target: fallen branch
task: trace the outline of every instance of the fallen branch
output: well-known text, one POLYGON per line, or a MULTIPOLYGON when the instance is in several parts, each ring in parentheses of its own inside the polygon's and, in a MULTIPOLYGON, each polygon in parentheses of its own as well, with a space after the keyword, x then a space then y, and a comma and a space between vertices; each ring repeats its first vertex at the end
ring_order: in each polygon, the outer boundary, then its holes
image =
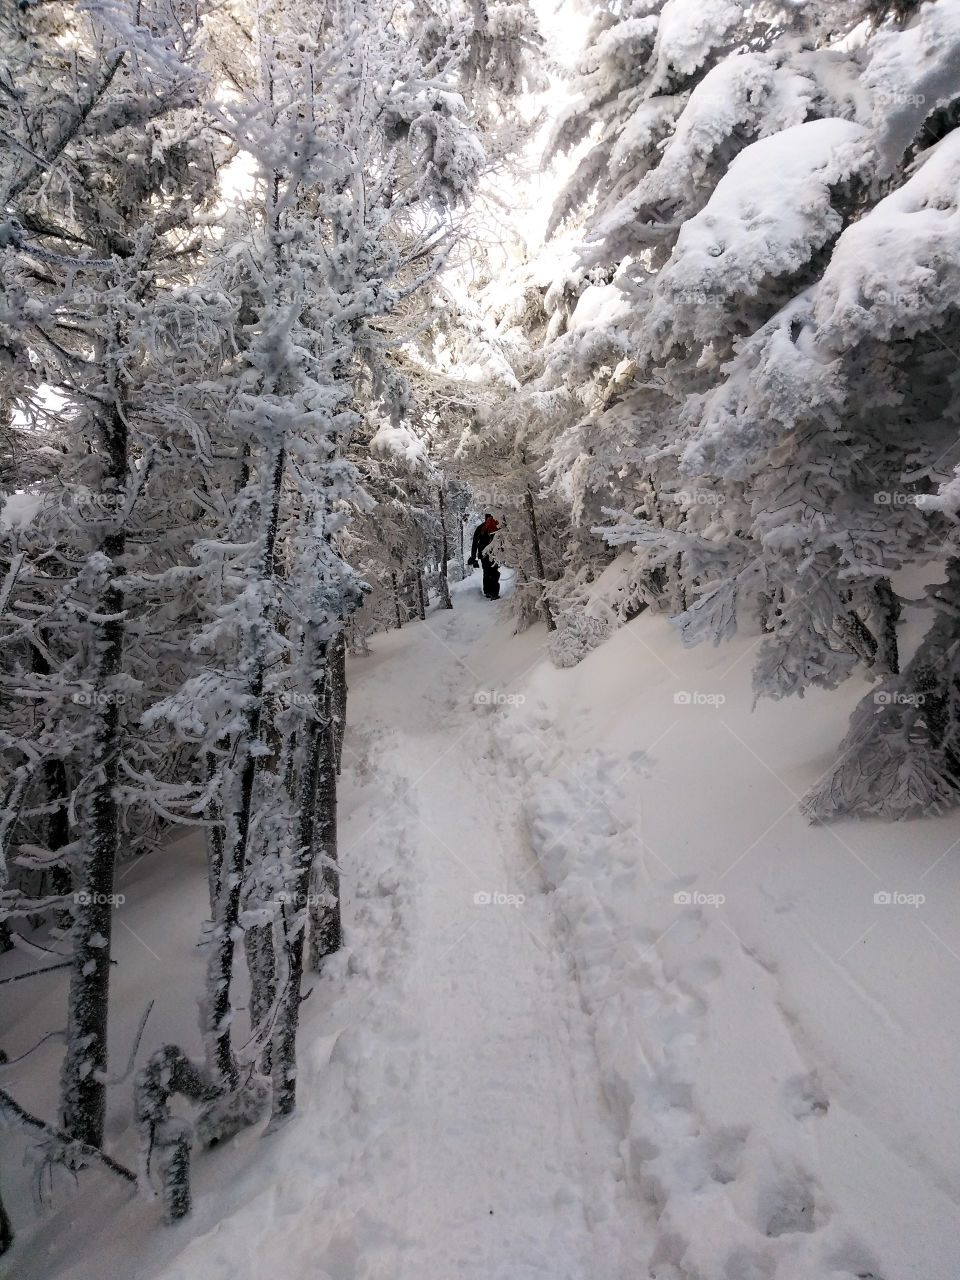
POLYGON ((93 1161, 127 1181, 135 1184, 137 1180, 134 1173, 98 1148, 72 1138, 68 1134, 26 1111, 6 1090, 0 1089, 0 1115, 13 1116, 24 1127, 35 1130, 57 1143, 62 1149, 61 1159, 68 1164, 68 1157, 76 1161, 69 1166, 75 1168, 83 1167, 83 1163, 93 1161))

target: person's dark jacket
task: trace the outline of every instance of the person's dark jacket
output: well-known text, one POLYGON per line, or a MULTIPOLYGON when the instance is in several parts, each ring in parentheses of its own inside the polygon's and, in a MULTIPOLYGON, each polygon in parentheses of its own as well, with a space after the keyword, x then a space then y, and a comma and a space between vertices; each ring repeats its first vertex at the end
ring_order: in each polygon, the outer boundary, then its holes
POLYGON ((480 556, 492 542, 495 534, 499 528, 499 523, 489 515, 474 531, 470 559, 470 563, 475 564, 480 556))

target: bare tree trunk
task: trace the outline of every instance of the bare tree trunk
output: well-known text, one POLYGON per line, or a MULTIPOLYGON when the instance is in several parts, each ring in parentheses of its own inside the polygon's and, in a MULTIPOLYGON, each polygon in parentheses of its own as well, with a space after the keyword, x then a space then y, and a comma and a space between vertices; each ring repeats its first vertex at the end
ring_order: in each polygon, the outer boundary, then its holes
POLYGON ((878 641, 854 609, 838 615, 834 618, 834 627, 849 649, 866 665, 871 667, 875 664, 879 646, 878 641))
MULTIPOLYGON (((272 923, 254 925, 245 929, 243 937, 244 949, 250 983, 249 1019, 251 1030, 254 1034, 262 1031, 264 1021, 272 1009, 276 995, 277 978, 273 928, 272 923)), ((265 1074, 269 1074, 271 1063, 271 1045, 266 1037, 259 1065, 265 1074)))
MULTIPOLYGON (((46 843, 48 850, 55 851, 64 847, 70 842, 70 826, 68 814, 69 795, 66 767, 61 759, 52 758, 46 760, 43 765, 44 785, 47 805, 52 808, 47 822, 46 843)), ((51 892, 60 897, 66 897, 72 891, 72 877, 68 866, 56 865, 49 871, 49 887, 51 892)), ((31 670, 39 674, 50 675, 51 669, 48 660, 40 647, 34 643, 31 647, 31 670)), ((70 929, 73 922, 72 912, 61 910, 56 913, 55 919, 58 928, 70 929)))
MULTIPOLYGON (((300 994, 304 962, 304 946, 308 915, 311 910, 311 953, 327 945, 329 919, 336 918, 336 943, 339 947, 339 892, 336 896, 333 916, 324 910, 327 884, 325 866, 317 876, 316 852, 329 853, 329 831, 331 820, 335 825, 336 773, 330 673, 324 661, 324 675, 315 693, 321 713, 309 721, 304 764, 297 795, 297 849, 292 901, 281 904, 286 981, 280 999, 273 1048, 273 1119, 291 1114, 296 1104, 296 1038, 299 1022, 300 994)), ((326 645, 320 655, 326 659, 326 645)))
POLYGON ((170 1113, 168 1100, 177 1093, 197 1103, 214 1100, 219 1091, 209 1076, 190 1061, 179 1047, 167 1044, 154 1052, 136 1077, 134 1093, 134 1111, 140 1143, 140 1180, 143 1185, 149 1185, 150 1164, 155 1155, 161 1182, 165 1219, 168 1223, 185 1217, 191 1209, 190 1163, 193 1129, 189 1122, 170 1113))
POLYGON ((426 607, 422 566, 419 563, 416 568, 416 580, 418 611, 418 616, 421 621, 426 621, 426 607))
MULTIPOLYGON (((204 1006, 204 1033, 210 1069, 223 1086, 234 1090, 238 1083, 238 1071, 233 1053, 230 1024, 231 1002, 230 996, 235 940, 239 933, 239 920, 254 789, 259 757, 254 749, 259 740, 266 660, 261 618, 253 624, 248 659, 250 673, 246 689, 250 702, 237 750, 240 772, 231 815, 231 842, 225 850, 218 891, 212 949, 208 964, 206 1000, 204 1006)), ((282 447, 277 451, 271 471, 259 577, 262 583, 269 582, 273 575, 282 483, 285 465, 285 451, 282 447)))
MULTIPOLYGON (((207 866, 208 892, 211 914, 211 919, 215 917, 217 900, 224 855, 224 830, 222 818, 222 811, 219 804, 214 803, 208 809, 206 817, 213 824, 206 829, 207 843, 207 866)), ((205 759, 207 780, 211 781, 217 774, 218 766, 216 758, 212 752, 208 752, 205 759)))
POLYGON ((396 629, 402 629, 402 624, 401 606, 398 582, 396 571, 391 570, 391 581, 396 617, 396 629))
POLYGON ((332 690, 333 727, 336 774, 340 774, 341 770, 342 752, 346 726, 348 686, 346 676, 346 657, 347 647, 345 630, 341 629, 330 646, 330 671, 332 690))
POLYGON ((14 1240, 14 1233, 11 1221, 5 1209, 2 1197, 2 1193, 0 1193, 0 1256, 7 1252, 12 1245, 14 1240))
POLYGON ((675 592, 678 612, 685 612, 687 608, 687 596, 683 581, 683 575, 682 570, 683 566, 682 555, 678 553, 674 560, 675 592))
POLYGON ((445 609, 453 609, 449 586, 448 573, 448 560, 449 556, 444 495, 442 483, 438 490, 439 496, 439 506, 441 529, 441 556, 439 586, 441 607, 445 609))
POLYGON ((545 574, 538 532, 532 491, 528 486, 525 492, 525 502, 532 545, 536 572, 540 593, 540 607, 547 624, 548 631, 556 631, 556 625, 548 602, 545 596, 545 574))
POLYGON ((324 859, 322 866, 314 865, 311 883, 313 887, 311 898, 310 964, 313 970, 320 971, 325 957, 339 950, 342 944, 342 929, 340 879, 337 867, 338 849, 336 768, 332 753, 328 751, 322 759, 317 798, 318 828, 318 844, 324 859))
POLYGON ((889 578, 880 578, 873 588, 877 599, 877 612, 879 616, 880 648, 881 660, 892 676, 900 673, 900 659, 897 626, 902 610, 900 599, 894 591, 889 578))
MULTIPOLYGON (((110 960, 115 869, 119 840, 119 808, 117 794, 121 741, 120 706, 112 684, 121 671, 125 633, 123 590, 119 586, 126 539, 122 528, 114 528, 101 539, 101 552, 108 564, 95 613, 106 620, 98 623, 98 670, 95 684, 91 771, 93 790, 83 836, 73 937, 73 961, 68 998, 68 1038, 61 1078, 63 1128, 73 1137, 95 1148, 102 1146, 105 1121, 110 960)), ((113 483, 112 492, 123 493, 127 474, 127 430, 124 416, 116 406, 104 425, 103 440, 107 457, 106 475, 113 483)))

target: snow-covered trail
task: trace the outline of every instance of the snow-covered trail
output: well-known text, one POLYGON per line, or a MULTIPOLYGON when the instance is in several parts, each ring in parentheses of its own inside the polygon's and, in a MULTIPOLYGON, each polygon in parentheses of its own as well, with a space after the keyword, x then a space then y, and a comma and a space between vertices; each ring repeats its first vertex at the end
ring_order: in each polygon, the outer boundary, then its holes
POLYGON ((341 859, 348 869, 369 842, 400 840, 408 852, 404 874, 414 886, 404 988, 416 1044, 405 1104, 376 1137, 388 1157, 377 1162, 375 1178, 360 1188, 358 1211, 378 1222, 396 1245, 393 1258, 359 1274, 403 1280, 579 1280, 627 1276, 641 1253, 639 1220, 622 1197, 617 1139, 601 1090, 592 1041, 573 972, 563 953, 539 873, 489 754, 488 717, 475 695, 510 696, 483 684, 484 646, 498 611, 468 584, 452 613, 435 613, 420 627, 410 628, 402 659, 392 651, 389 662, 360 664, 351 691, 352 740, 374 744, 373 770, 397 801, 372 821, 346 822, 341 859))
MULTIPOLYGON (((752 711, 747 636, 724 651, 680 650, 665 618, 641 615, 571 670, 543 661, 541 628, 514 637, 507 606, 490 605, 471 581, 456 591, 456 610, 372 639, 372 653, 350 663, 350 719, 341 792, 344 947, 307 980, 299 1040, 297 1114, 275 1132, 255 1127, 194 1159, 194 1213, 177 1227, 161 1228, 158 1206, 95 1170, 63 1188, 32 1229, 18 1133, 4 1167, 4 1191, 20 1237, 0 1276, 15 1280, 539 1280, 956 1280, 960 1226, 954 1097, 960 1063, 954 1030, 960 819, 956 813, 909 827, 868 822, 834 831, 805 826, 794 801, 815 779, 826 741, 837 742, 857 689, 752 711), (924 910, 879 904, 885 887, 926 890, 924 910), (713 704, 681 691, 714 692, 713 704)), ((140 1053, 174 1041, 201 1055, 191 996, 202 989, 205 949, 196 945, 206 896, 203 849, 193 833, 125 872, 112 993, 116 1061, 124 1061, 148 997, 157 1001, 140 1053)), ((58 970, 16 997, 4 1049, 24 1054, 63 1009, 66 977, 58 970)), ((57 1045, 45 1043, 7 1079, 38 1114, 54 1114, 57 1045)), ((109 1151, 131 1167, 137 1157, 128 1081, 111 1087, 109 1151)))
MULTIPOLYGON (((298 1050, 298 1099, 295 1117, 275 1132, 251 1129, 193 1162, 193 1214, 175 1227, 161 1227, 158 1206, 94 1171, 63 1193, 29 1232, 27 1202, 15 1203, 21 1246, 10 1280, 250 1280, 276 1274, 286 1280, 634 1280, 654 1234, 647 1208, 625 1185, 619 1130, 605 1102, 589 1016, 524 826, 519 799, 492 731, 511 707, 498 703, 542 656, 539 630, 514 638, 507 608, 485 601, 475 580, 456 590, 456 609, 373 639, 373 652, 350 664, 350 717, 341 790, 340 847, 344 901, 344 947, 307 981, 298 1050)), ((168 975, 142 1051, 172 1039, 200 1056, 187 994, 202 987, 203 950, 195 946, 205 892, 202 851, 192 835, 123 882, 130 899, 113 997, 120 1044, 128 1044, 159 963, 168 975), (176 930, 155 928, 158 919, 177 922, 176 930)), ((129 1123, 129 1085, 113 1093, 111 1150, 133 1165, 137 1141, 129 1123)), ((13 1049, 34 1041, 27 1016, 13 1049)), ((53 1108, 53 1097, 29 1097, 40 1112, 53 1108)))

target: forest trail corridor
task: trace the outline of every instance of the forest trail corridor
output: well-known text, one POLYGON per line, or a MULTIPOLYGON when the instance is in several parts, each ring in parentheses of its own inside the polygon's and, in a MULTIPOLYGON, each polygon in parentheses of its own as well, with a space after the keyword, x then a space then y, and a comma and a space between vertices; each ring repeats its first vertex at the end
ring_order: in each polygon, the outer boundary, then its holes
MULTIPOLYGON (((388 640, 391 656, 384 661, 384 636, 375 640, 376 654, 353 664, 348 762, 390 803, 344 823, 341 858, 348 875, 364 844, 383 842, 397 845, 396 890, 408 919, 409 948, 400 961, 407 1015, 415 1048, 407 1059, 407 1087, 400 1110, 386 1116, 375 1140, 384 1152, 373 1185, 355 1187, 370 1218, 382 1220, 396 1246, 392 1270, 361 1269, 357 1275, 412 1280, 577 1280, 625 1275, 617 1141, 601 1091, 589 1029, 572 968, 564 956, 541 877, 490 759, 486 708, 475 695, 505 696, 482 683, 483 650, 500 609, 481 598, 477 577, 457 593, 455 612, 437 612, 388 640), (368 772, 362 743, 379 743, 368 772)), ((384 887, 395 889, 389 870, 384 887)))

